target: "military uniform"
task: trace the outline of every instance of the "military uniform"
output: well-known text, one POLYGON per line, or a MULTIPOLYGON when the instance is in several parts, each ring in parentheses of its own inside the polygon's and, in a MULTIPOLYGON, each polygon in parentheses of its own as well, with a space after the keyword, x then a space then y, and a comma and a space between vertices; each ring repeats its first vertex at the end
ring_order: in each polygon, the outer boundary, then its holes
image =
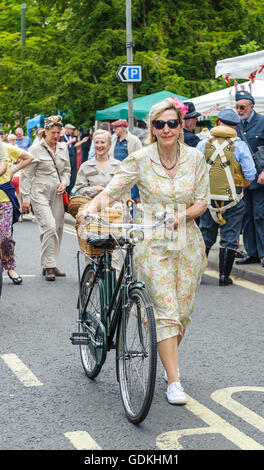
MULTIPOLYGON (((258 262, 262 257, 262 264, 264 267, 264 185, 257 183, 258 176, 257 174, 255 179, 248 188, 245 189, 245 211, 242 230, 244 243, 247 255, 244 259, 240 259, 235 263, 239 264, 246 264, 254 262, 258 262)), ((237 132, 241 138, 246 138, 252 153, 256 152, 258 147, 264 145, 264 117, 253 110, 253 112, 247 121, 240 121, 237 132)), ((236 101, 244 99, 249 99, 254 105, 255 101, 251 94, 245 91, 240 91, 236 93, 236 101)), ((262 171, 264 170, 263 166, 262 171)))
POLYGON ((232 126, 239 124, 239 119, 235 112, 227 109, 220 112, 219 118, 223 125, 215 127, 211 131, 212 137, 205 141, 201 141, 196 148, 204 152, 209 167, 210 185, 210 197, 211 201, 206 212, 200 217, 200 228, 205 242, 207 256, 210 249, 216 241, 219 227, 220 227, 219 277, 219 285, 225 285, 232 284, 232 280, 229 278, 232 268, 235 256, 244 213, 243 187, 246 179, 252 181, 255 175, 255 166, 251 155, 247 145, 238 138, 235 130, 232 126))

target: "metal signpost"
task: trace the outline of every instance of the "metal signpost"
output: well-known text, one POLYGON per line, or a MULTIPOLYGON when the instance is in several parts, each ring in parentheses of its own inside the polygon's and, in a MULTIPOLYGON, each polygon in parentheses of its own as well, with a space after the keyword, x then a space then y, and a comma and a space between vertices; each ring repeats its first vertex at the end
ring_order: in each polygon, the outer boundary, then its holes
POLYGON ((140 65, 133 65, 133 59, 132 52, 134 44, 132 40, 132 31, 131 8, 131 0, 126 0, 126 37, 127 59, 127 64, 120 66, 117 72, 117 76, 120 81, 128 84, 128 125, 129 131, 133 133, 133 127, 134 123, 133 114, 133 83, 142 81, 142 73, 140 65))
POLYGON ((21 51, 22 59, 24 59, 25 40, 26 22, 26 5, 24 2, 21 6, 21 51))

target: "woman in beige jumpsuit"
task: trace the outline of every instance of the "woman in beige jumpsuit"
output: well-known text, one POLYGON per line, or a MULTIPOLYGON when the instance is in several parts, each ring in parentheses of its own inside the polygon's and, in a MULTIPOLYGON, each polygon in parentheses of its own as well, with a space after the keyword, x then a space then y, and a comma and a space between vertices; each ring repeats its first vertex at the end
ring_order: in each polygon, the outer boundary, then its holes
POLYGON ((111 180, 114 175, 119 168, 120 161, 109 156, 109 152, 111 145, 111 134, 107 131, 98 129, 94 134, 93 137, 96 155, 92 159, 88 160, 81 165, 78 172, 75 184, 76 189, 79 194, 93 198, 103 190, 111 180))
POLYGON ((59 141, 62 127, 62 121, 60 116, 51 116, 45 120, 45 132, 44 136, 39 143, 31 147, 30 151, 34 158, 31 164, 22 173, 20 180, 20 191, 23 203, 23 212, 29 212, 31 202, 35 217, 40 229, 41 251, 41 261, 42 273, 45 277, 47 281, 54 281, 56 276, 65 276, 65 274, 58 270, 58 261, 60 246, 62 238, 64 219, 64 213, 63 194, 70 181, 70 166, 68 150, 66 144, 59 141))
MULTIPOLYGON (((100 129, 94 132, 93 138, 96 155, 91 159, 83 163, 79 168, 75 184, 76 189, 79 194, 93 198, 99 194, 107 185, 112 179, 114 175, 119 169, 121 161, 109 156, 109 151, 111 146, 112 140, 110 132, 100 129)), ((122 255, 120 250, 114 250, 112 257, 112 265, 116 270, 117 275, 119 274, 122 260, 122 255)), ((130 192, 128 191, 123 197, 123 201, 115 201, 112 205, 114 208, 123 211, 123 205, 130 197, 130 192)))

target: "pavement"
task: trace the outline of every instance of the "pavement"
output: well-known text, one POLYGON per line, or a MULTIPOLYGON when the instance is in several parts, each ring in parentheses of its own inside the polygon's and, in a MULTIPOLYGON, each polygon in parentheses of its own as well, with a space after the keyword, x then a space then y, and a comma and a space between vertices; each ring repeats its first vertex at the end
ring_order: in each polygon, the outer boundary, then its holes
MULTIPOLYGON (((237 265, 235 261, 232 271, 231 276, 235 276, 237 278, 244 279, 260 285, 264 285, 264 267, 262 267, 260 263, 256 263, 247 265, 237 265)), ((212 248, 209 253, 208 260, 208 268, 213 270, 218 271, 219 261, 219 238, 216 244, 212 248)), ((65 216, 65 222, 70 225, 74 225, 75 220, 70 214, 66 213, 65 216)), ((240 246, 241 251, 245 251, 245 249, 242 242, 240 246)))

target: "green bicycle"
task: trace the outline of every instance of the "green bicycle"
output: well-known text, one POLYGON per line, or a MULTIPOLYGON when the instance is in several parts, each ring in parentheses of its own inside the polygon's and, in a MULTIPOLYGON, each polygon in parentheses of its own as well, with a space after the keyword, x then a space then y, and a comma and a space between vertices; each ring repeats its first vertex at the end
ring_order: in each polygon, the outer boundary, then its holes
POLYGON ((133 272, 133 250, 136 243, 144 238, 144 229, 154 229, 164 224, 172 223, 172 218, 166 218, 166 213, 156 215, 157 222, 152 225, 130 224, 111 224, 106 222, 99 216, 90 214, 87 218, 110 228, 122 228, 125 235, 114 236, 110 234, 105 235, 87 233, 87 243, 95 247, 103 247, 103 252, 99 258, 93 259, 86 266, 81 277, 80 266, 80 255, 83 251, 78 251, 77 256, 79 287, 78 310, 78 332, 71 335, 71 343, 79 345, 82 364, 87 375, 90 379, 94 379, 99 373, 106 359, 107 352, 116 348, 116 373, 123 405, 127 417, 132 423, 137 424, 143 421, 149 412, 154 393, 156 377, 157 356, 156 333, 154 312, 144 284, 134 279, 133 272), (117 280, 116 271, 111 264, 111 251, 118 244, 124 252, 124 262, 117 280))

